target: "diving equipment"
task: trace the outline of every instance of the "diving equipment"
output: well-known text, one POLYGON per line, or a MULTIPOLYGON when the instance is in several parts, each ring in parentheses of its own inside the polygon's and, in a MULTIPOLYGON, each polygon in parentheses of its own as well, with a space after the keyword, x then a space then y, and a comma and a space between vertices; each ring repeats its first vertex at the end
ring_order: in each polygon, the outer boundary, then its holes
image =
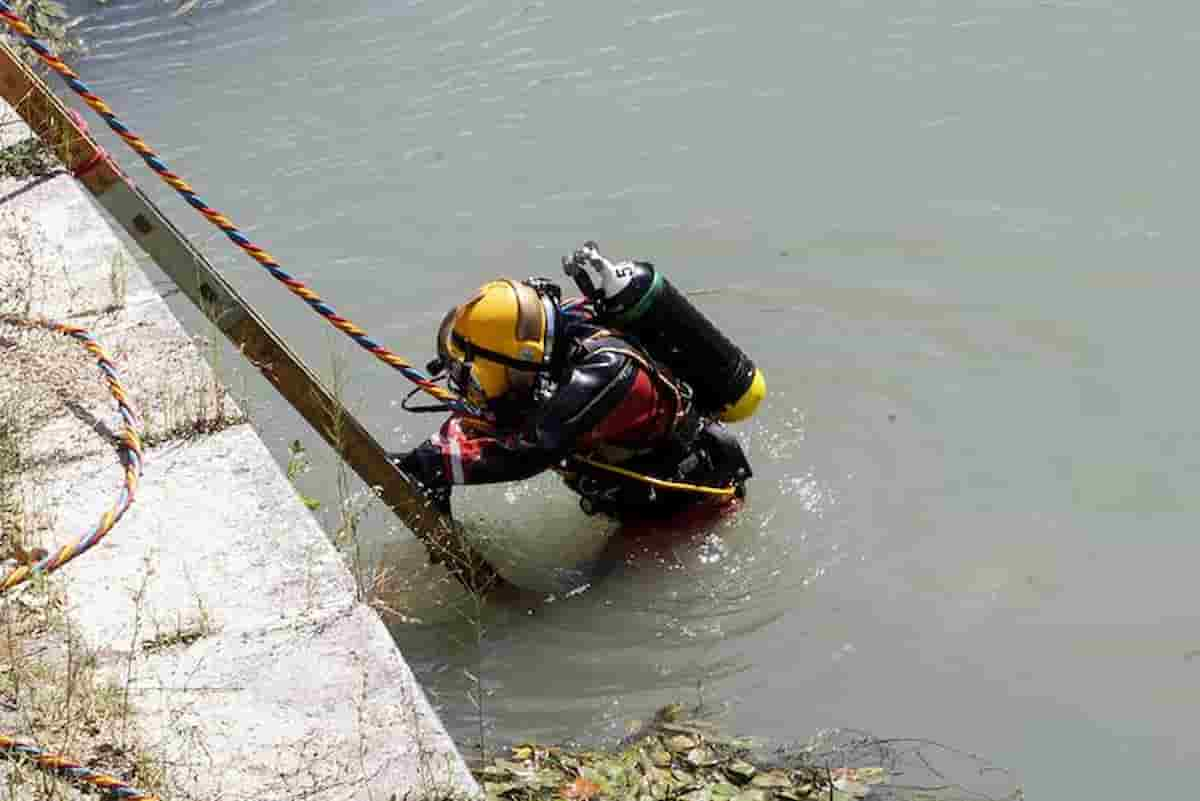
POLYGON ((596 306, 600 322, 635 337, 650 355, 692 388, 697 409, 702 413, 730 423, 752 416, 766 392, 765 378, 749 357, 723 334, 650 263, 630 261, 613 263, 601 255, 595 242, 589 241, 569 258, 563 258, 564 272, 573 278, 580 289, 596 306))

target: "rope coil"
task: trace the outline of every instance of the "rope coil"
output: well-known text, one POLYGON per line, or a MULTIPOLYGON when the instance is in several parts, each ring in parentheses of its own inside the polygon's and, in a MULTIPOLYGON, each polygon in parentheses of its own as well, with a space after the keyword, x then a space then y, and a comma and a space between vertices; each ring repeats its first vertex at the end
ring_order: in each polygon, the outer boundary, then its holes
POLYGON ((116 500, 89 532, 31 565, 21 565, 0 579, 0 596, 28 579, 33 575, 53 572, 91 548, 108 534, 133 503, 142 472, 143 452, 141 437, 141 421, 131 406, 114 364, 103 349, 86 330, 77 326, 52 321, 24 320, 9 316, 0 316, 0 322, 19 327, 44 329, 71 337, 81 344, 95 359, 121 416, 122 426, 117 438, 118 455, 124 471, 124 483, 116 500))
MULTIPOLYGON (((109 533, 134 502, 143 467, 143 451, 140 418, 132 407, 113 362, 88 331, 77 326, 47 320, 27 320, 0 314, 0 323, 28 329, 43 329, 74 338, 94 357, 120 414, 122 426, 117 438, 117 448, 124 475, 122 487, 115 502, 100 518, 90 531, 31 565, 21 565, 0 579, 0 596, 36 575, 53 572, 96 545, 109 533)), ((66 757, 0 734, 0 756, 12 760, 28 760, 40 769, 115 798, 133 801, 157 801, 158 797, 129 785, 117 778, 84 766, 66 757)))

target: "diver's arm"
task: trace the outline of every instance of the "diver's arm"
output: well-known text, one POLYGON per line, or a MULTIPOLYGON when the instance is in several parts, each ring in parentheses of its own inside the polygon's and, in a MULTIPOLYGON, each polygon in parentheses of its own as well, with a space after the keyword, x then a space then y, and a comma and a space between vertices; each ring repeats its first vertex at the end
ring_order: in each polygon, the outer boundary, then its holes
POLYGON ((456 416, 449 418, 438 433, 403 457, 397 464, 431 490, 445 488, 448 503, 448 490, 451 485, 481 484, 523 480, 548 469, 571 453, 582 435, 593 429, 622 402, 636 378, 637 366, 621 353, 603 352, 590 355, 573 368, 554 394, 533 414, 533 422, 520 431, 502 432, 481 429, 468 418, 456 416))
POLYGON ((437 499, 444 495, 445 501, 444 511, 448 511, 451 486, 492 483, 521 480, 533 476, 551 466, 555 460, 552 455, 521 437, 519 431, 506 434, 463 424, 468 418, 455 416, 448 419, 439 432, 406 454, 399 454, 397 464, 419 482, 430 497, 437 499))

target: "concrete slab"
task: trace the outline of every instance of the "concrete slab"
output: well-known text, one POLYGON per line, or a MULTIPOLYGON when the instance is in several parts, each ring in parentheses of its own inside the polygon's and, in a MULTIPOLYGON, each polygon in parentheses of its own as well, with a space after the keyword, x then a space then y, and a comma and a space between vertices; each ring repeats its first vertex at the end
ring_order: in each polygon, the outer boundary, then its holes
MULTIPOLYGON (((157 749, 186 772, 177 779, 191 797, 292 797, 288 786, 331 784, 328 798, 364 798, 382 791, 433 797, 473 785, 453 746, 375 612, 356 600, 354 582, 251 428, 243 425, 191 442, 170 445, 150 452, 138 501, 115 534, 65 570, 71 612, 102 652, 116 680, 129 681, 139 700, 140 721, 157 749), (131 652, 134 657, 133 676, 124 675, 131 652)), ((119 479, 112 459, 82 461, 56 474, 50 497, 66 511, 58 522, 68 530, 84 530, 102 507, 104 492, 119 479)))
MULTIPOLYGON (((355 583, 339 555, 250 426, 242 424, 182 441, 165 434, 163 444, 149 450, 136 504, 105 541, 57 574, 67 591, 69 617, 115 683, 131 688, 145 742, 171 768, 168 780, 172 798, 274 799, 433 798, 479 796, 479 789, 376 612, 356 598, 355 583)), ((0 182, 0 303, 90 326, 121 368, 128 391, 150 419, 184 413, 179 387, 212 381, 209 368, 123 245, 72 178, 62 175, 31 183, 0 182), (122 293, 114 293, 113 264, 126 269, 122 293)), ((55 546, 88 530, 115 497, 122 475, 105 432, 117 426, 115 411, 89 356, 71 341, 0 330, 0 349, 17 359, 0 359, 0 393, 18 386, 39 402, 29 406, 39 502, 53 511, 55 546)))

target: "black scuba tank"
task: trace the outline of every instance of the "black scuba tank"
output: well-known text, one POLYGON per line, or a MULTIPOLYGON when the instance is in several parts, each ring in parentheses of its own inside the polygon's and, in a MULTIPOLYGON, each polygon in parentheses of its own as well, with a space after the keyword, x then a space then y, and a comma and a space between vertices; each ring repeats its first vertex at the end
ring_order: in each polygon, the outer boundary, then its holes
POLYGON ((750 417, 765 394, 765 380, 750 358, 723 334, 649 262, 612 263, 602 257, 594 243, 589 242, 569 261, 564 259, 564 269, 596 304, 601 323, 634 336, 650 355, 693 389, 694 404, 701 413, 732 422, 750 417))

